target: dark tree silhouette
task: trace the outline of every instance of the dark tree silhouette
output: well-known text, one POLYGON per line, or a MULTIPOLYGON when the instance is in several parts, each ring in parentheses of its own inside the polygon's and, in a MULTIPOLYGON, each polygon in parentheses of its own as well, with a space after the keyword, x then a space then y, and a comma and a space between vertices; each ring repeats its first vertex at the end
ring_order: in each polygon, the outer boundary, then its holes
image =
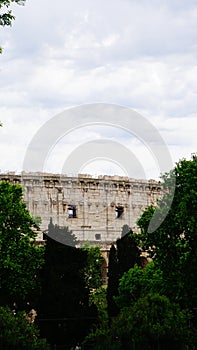
POLYGON ((116 297, 118 293, 119 275, 118 262, 117 257, 117 253, 116 249, 114 245, 112 245, 110 249, 109 257, 108 272, 108 279, 107 296, 107 300, 109 320, 113 317, 117 316, 119 310, 113 298, 115 295, 116 297))
POLYGON ((108 277, 107 299, 108 307, 108 311, 109 319, 116 316, 119 312, 118 305, 114 302, 114 297, 118 295, 118 289, 119 281, 123 274, 135 265, 140 263, 140 252, 136 244, 134 237, 132 237, 132 231, 125 225, 122 230, 122 237, 116 241, 117 249, 112 245, 109 256, 108 277))
POLYGON ((37 320, 43 337, 47 339, 50 344, 69 345, 74 346, 76 341, 81 341, 87 333, 92 323, 95 322, 96 314, 94 309, 89 307, 89 291, 85 284, 84 271, 87 259, 87 254, 85 251, 69 246, 64 245, 48 237, 46 237, 45 264, 42 273, 42 295, 39 302, 38 310, 38 316, 37 320))
MULTIPOLYGON (((136 263, 139 264, 140 258, 140 252, 136 244, 135 240, 132 236, 132 232, 130 229, 130 231, 125 234, 125 235, 120 238, 122 239, 118 239, 116 243, 117 245, 117 255, 119 270, 119 277, 120 277, 127 271, 135 265, 136 263)), ((123 229, 124 231, 124 227, 123 225, 123 229)))

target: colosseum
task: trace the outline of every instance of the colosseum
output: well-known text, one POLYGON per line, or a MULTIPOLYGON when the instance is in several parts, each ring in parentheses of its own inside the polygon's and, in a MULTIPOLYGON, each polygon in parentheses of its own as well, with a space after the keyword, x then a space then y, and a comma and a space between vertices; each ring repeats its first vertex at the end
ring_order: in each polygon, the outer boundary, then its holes
POLYGON ((161 187, 160 183, 154 180, 143 180, 131 179, 127 177, 115 176, 99 176, 95 179, 90 175, 79 175, 76 177, 69 177, 66 175, 42 173, 26 173, 24 172, 19 175, 14 173, 0 174, 0 181, 5 180, 15 184, 20 184, 24 190, 24 202, 26 203, 31 215, 38 220, 40 219, 40 226, 41 232, 37 240, 43 240, 43 232, 48 232, 50 226, 52 226, 60 229, 61 235, 72 233, 76 239, 77 244, 80 245, 84 242, 88 242, 92 244, 100 244, 101 247, 108 246, 121 236, 123 226, 127 225, 132 229, 136 227, 136 221, 143 211, 148 205, 153 204, 161 197, 161 187))

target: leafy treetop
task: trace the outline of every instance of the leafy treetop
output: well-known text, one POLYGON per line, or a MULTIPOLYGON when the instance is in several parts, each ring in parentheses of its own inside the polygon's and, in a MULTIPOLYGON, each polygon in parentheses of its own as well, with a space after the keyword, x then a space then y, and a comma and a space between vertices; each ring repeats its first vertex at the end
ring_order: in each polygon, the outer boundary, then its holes
MULTIPOLYGON (((21 5, 24 5, 26 0, 0 0, 0 26, 10 26, 12 25, 12 21, 16 18, 15 17, 12 12, 9 8, 11 5, 13 3, 21 5)), ((0 53, 2 53, 2 49, 0 46, 0 53)))
POLYGON ((163 186, 165 190, 164 196, 158 203, 157 208, 149 207, 142 215, 138 222, 138 224, 141 229, 141 235, 138 235, 139 242, 154 260, 155 264, 162 270, 165 281, 167 295, 172 299, 180 302, 183 308, 188 308, 197 309, 197 281, 195 277, 197 272, 197 222, 196 218, 197 208, 197 157, 193 156, 191 160, 184 159, 178 162, 173 170, 163 176, 163 186), (168 197, 172 196, 173 192, 173 201, 167 216, 158 229, 150 233, 148 229, 149 222, 153 214, 156 212, 160 215, 164 209, 168 202, 168 197), (173 176, 176 179, 175 188, 173 188, 173 176))
POLYGON ((8 10, 8 9, 12 3, 15 3, 20 5, 24 5, 25 1, 26 0, 0 0, 0 8, 1 12, 3 9, 3 13, 0 14, 0 25, 3 26, 11 26, 12 24, 12 20, 16 19, 15 18, 15 16, 13 15, 11 10, 8 10))
POLYGON ((16 304, 20 308, 24 308, 32 299, 34 294, 38 289, 38 272, 44 262, 44 247, 39 247, 35 245, 35 242, 38 231, 34 220, 30 215, 23 200, 23 195, 22 188, 18 185, 11 184, 4 181, 0 183, 0 305, 11 305, 16 304))

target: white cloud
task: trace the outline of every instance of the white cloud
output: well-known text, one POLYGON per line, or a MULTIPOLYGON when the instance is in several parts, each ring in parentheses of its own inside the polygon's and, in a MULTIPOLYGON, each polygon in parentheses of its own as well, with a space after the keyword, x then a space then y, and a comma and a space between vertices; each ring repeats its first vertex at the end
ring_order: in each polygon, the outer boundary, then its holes
MULTIPOLYGON (((124 105, 139 111, 147 117, 159 130, 168 144, 174 161, 183 156, 188 156, 195 151, 196 143, 197 83, 196 65, 197 47, 197 10, 196 1, 169 0, 162 2, 155 0, 149 1, 125 0, 93 2, 89 0, 81 1, 75 0, 71 2, 60 0, 56 5, 46 0, 27 0, 25 7, 14 6, 16 20, 12 28, 2 28, 0 41, 5 50, 1 58, 0 75, 0 119, 5 124, 1 132, 0 152, 1 152, 1 169, 20 169, 25 151, 29 141, 44 122, 68 106, 94 102, 104 102, 124 105)), ((86 132, 87 139, 93 135, 86 132)), ((124 139, 119 135, 122 143, 124 139)), ((77 145, 73 142, 73 147, 77 145)))

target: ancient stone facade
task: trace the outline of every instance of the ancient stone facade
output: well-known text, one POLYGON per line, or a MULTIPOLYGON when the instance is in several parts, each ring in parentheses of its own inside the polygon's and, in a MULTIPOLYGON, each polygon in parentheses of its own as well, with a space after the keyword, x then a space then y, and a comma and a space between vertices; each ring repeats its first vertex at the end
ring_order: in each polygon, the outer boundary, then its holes
MULTIPOLYGON (((76 236, 78 241, 82 242, 86 241, 103 245, 115 242, 117 238, 121 236, 122 228, 125 224, 132 228, 136 227, 136 221, 146 207, 161 197, 161 184, 153 180, 138 180, 125 177, 115 176, 101 176, 94 178, 89 175, 78 175, 78 177, 68 177, 65 175, 61 175, 42 173, 23 173, 19 175, 12 173, 0 174, 0 181, 4 180, 22 185, 24 189, 24 199, 30 212, 33 217, 41 217, 41 231, 47 230, 50 222, 61 227, 67 227, 76 236)), ((43 239, 40 235, 39 239, 43 239)))

